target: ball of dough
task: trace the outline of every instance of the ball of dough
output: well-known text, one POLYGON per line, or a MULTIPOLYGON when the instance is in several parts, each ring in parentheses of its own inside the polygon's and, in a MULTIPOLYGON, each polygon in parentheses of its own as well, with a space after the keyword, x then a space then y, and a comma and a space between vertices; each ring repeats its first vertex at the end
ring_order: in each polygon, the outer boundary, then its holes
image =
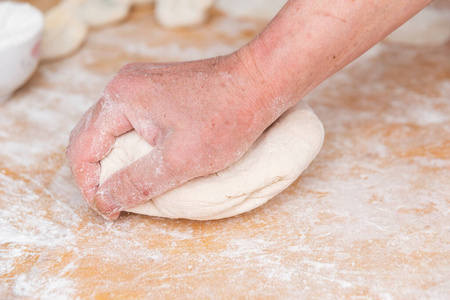
POLYGON ((48 11, 45 15, 45 24, 41 49, 41 57, 45 60, 49 60, 63 57, 68 55, 80 47, 87 37, 88 28, 84 23, 62 8, 57 6, 48 11))
POLYGON ((155 7, 155 16, 157 21, 163 26, 169 28, 182 27, 195 25, 203 23, 206 19, 208 10, 213 4, 213 0, 156 0, 155 7))
POLYGON ((136 6, 145 5, 152 5, 154 2, 154 0, 128 0, 128 3, 131 5, 138 5, 136 6))
MULTIPOLYGON (((127 211, 151 216, 200 220, 209 220, 229 217, 249 211, 260 206, 289 186, 308 166, 318 153, 323 143, 324 131, 322 124, 313 112, 304 104, 299 104, 286 112, 263 133, 239 160, 229 167, 215 174, 193 179, 178 187, 127 211)), ((100 184, 104 182, 110 175, 137 160, 151 151, 152 147, 135 132, 131 131, 117 138, 112 150, 101 162, 100 184)))
POLYGON ((386 42, 391 43, 401 44, 415 46, 437 46, 445 44, 450 38, 450 11, 440 11, 431 7, 427 7, 420 12, 384 39, 386 42))
POLYGON ((115 23, 123 20, 128 16, 130 9, 130 3, 126 0, 66 0, 60 5, 81 20, 90 27, 97 27, 115 23))
POLYGON ((217 0, 215 4, 215 8, 220 11, 228 15, 239 18, 251 18, 265 20, 269 21, 274 17, 287 1, 288 0, 244 0, 246 1, 238 0, 217 0))

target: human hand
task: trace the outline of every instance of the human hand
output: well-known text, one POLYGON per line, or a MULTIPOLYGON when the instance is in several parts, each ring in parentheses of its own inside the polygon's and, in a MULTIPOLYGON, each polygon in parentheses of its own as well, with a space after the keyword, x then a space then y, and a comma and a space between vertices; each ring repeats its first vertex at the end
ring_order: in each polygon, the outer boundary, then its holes
POLYGON ((249 65, 236 54, 193 62, 164 64, 142 63, 129 64, 122 68, 106 87, 99 101, 87 111, 71 134, 67 155, 74 177, 85 200, 104 217, 115 220, 121 211, 138 205, 193 178, 211 174, 227 167, 241 157, 263 130, 275 120, 282 112, 278 106, 275 111, 267 107, 266 99, 272 97, 271 86, 261 82, 265 76, 254 76, 249 65), (136 130, 142 137, 154 147, 152 152, 131 165, 115 173, 99 187, 100 167, 99 162, 108 154, 116 138, 132 129, 136 130))

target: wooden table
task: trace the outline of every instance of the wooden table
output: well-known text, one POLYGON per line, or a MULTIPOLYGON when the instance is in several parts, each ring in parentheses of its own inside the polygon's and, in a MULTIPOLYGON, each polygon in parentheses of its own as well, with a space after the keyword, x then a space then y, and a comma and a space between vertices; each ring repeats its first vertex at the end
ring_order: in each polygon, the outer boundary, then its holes
POLYGON ((152 19, 150 9, 142 8, 134 11, 127 21, 119 25, 90 31, 88 40, 77 54, 64 60, 42 64, 30 82, 16 93, 12 99, 0 107, 0 298, 70 299, 153 298, 272 298, 327 298, 378 299, 449 298, 450 292, 450 44, 432 48, 412 48, 381 44, 322 84, 305 99, 323 121, 327 136, 322 151, 306 172, 290 187, 261 208, 233 218, 205 222, 159 219, 124 213, 115 223, 103 221, 82 201, 65 160, 64 152, 70 131, 86 109, 97 100, 108 80, 126 63, 136 61, 178 61, 225 54, 244 44, 265 25, 251 20, 244 21, 216 15, 205 26, 190 30, 169 31, 158 27, 152 19))

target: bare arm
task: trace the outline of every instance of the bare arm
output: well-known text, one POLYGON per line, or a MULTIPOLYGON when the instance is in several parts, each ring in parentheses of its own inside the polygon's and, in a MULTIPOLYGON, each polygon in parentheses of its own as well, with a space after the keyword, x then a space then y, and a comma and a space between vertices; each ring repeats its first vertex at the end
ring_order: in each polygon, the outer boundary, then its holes
POLYGON ((364 53, 378 42, 429 4, 432 0, 401 0, 397 1, 383 0, 341 0, 337 1, 319 0, 291 0, 285 6, 265 29, 247 45, 237 52, 246 68, 251 70, 259 84, 271 87, 271 97, 263 100, 262 106, 267 106, 269 110, 278 106, 281 98, 287 107, 293 105, 323 81, 364 53))
POLYGON ((227 56, 191 62, 162 64, 142 63, 127 65, 110 81, 99 101, 86 113, 72 132, 67 154, 75 179, 85 200, 102 215, 110 219, 116 219, 121 211, 140 204, 195 177, 204 176, 218 171, 238 160, 262 132, 279 116, 324 80, 356 58, 428 4, 431 0, 335 0, 290 0, 264 31, 247 45, 227 56), (134 129, 155 148, 152 152, 127 168, 120 170, 99 186, 100 160, 106 156, 117 137, 134 129))

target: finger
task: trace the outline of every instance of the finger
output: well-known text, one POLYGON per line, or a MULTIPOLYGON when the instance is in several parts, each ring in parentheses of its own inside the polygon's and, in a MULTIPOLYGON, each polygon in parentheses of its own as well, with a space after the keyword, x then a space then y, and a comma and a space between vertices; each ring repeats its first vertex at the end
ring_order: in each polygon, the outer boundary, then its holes
POLYGON ((66 151, 68 160, 73 174, 81 193, 86 201, 91 204, 94 196, 98 188, 99 182, 100 168, 99 161, 107 155, 115 141, 116 137, 132 129, 131 125, 123 111, 117 108, 113 109, 111 103, 105 103, 105 99, 101 99, 84 115, 80 122, 75 128, 71 135, 69 146, 66 151))
POLYGON ((116 172, 103 183, 98 190, 94 200, 93 205, 98 212, 109 219, 114 219, 118 216, 118 212, 134 207, 151 199, 160 194, 181 184, 189 175, 182 171, 180 167, 167 159, 168 155, 164 150, 164 144, 155 146, 151 153, 138 160, 127 167, 116 172))

